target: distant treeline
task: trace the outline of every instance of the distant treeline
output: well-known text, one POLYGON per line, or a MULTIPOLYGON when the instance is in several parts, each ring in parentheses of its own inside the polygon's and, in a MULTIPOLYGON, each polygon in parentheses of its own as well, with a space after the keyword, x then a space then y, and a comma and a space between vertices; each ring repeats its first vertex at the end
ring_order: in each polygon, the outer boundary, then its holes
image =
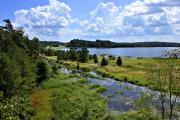
POLYGON ((166 42, 143 42, 127 43, 122 43, 112 42, 107 40, 105 41, 101 40, 91 41, 83 40, 75 39, 73 40, 72 40, 68 43, 65 44, 66 47, 91 47, 106 48, 110 48, 125 47, 180 47, 180 43, 166 42))
POLYGON ((40 41, 41 44, 45 47, 49 46, 54 47, 65 46, 65 43, 64 43, 57 41, 40 41))

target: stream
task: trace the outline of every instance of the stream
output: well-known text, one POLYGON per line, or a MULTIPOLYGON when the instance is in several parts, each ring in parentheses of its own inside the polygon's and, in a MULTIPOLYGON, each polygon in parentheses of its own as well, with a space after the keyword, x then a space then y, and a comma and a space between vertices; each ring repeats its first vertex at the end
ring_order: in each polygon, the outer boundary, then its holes
MULTIPOLYGON (((87 78, 89 82, 88 84, 97 84, 106 88, 107 90, 101 94, 103 97, 107 98, 107 102, 108 108, 109 109, 113 111, 122 112, 126 112, 131 110, 135 110, 136 108, 134 105, 134 101, 138 100, 142 95, 143 94, 150 94, 152 93, 154 95, 153 100, 157 102, 155 102, 156 107, 158 105, 160 105, 159 98, 159 92, 151 90, 146 87, 144 87, 121 81, 117 81, 113 79, 105 77, 105 78, 95 72, 89 72, 90 75, 94 76, 96 76, 92 78, 92 77, 83 76, 83 74, 77 73, 64 67, 63 67, 59 70, 65 74, 79 74, 81 77, 86 78, 87 78)), ((178 97, 177 99, 178 107, 180 104, 180 97, 178 97)), ((166 99, 166 104, 168 104, 168 96, 166 99)))

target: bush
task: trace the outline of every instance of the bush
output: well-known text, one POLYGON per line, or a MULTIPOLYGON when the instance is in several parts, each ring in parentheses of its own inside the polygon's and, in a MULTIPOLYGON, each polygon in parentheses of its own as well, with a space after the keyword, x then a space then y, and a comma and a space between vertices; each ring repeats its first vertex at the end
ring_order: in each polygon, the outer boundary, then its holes
POLYGON ((85 72, 90 72, 90 68, 86 67, 81 67, 81 70, 85 72))
POLYGON ((32 107, 28 99, 25 99, 17 96, 15 97, 10 98, 12 99, 5 98, 7 99, 3 98, 0 98, 0 120, 30 120, 30 119, 34 112, 32 107))

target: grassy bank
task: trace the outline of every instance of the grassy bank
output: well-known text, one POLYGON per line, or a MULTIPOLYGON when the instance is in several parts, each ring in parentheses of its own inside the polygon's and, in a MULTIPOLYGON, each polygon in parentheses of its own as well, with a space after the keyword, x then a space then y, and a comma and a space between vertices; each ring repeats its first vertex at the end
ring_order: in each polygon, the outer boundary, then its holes
MULTIPOLYGON (((105 76, 107 76, 120 81, 125 81, 125 78, 127 82, 132 83, 137 85, 146 86, 152 88, 154 87, 152 86, 151 85, 151 81, 146 78, 147 77, 146 73, 150 70, 154 63, 156 59, 152 58, 122 58, 123 64, 122 66, 117 66, 116 64, 116 60, 109 60, 109 64, 106 66, 102 67, 100 64, 102 57, 100 57, 98 58, 99 64, 94 64, 93 60, 90 60, 86 63, 80 63, 80 69, 82 69, 84 71, 95 71, 105 76)), ((73 61, 63 61, 63 65, 70 67, 70 68, 75 69, 77 64, 77 62, 73 61)), ((177 67, 180 66, 180 59, 178 59, 174 62, 177 62, 177 67)), ((162 62, 165 60, 163 59, 157 59, 162 62)), ((180 81, 178 84, 180 85, 180 81)), ((154 89, 156 89, 155 87, 154 89)))
MULTIPOLYGON (((130 58, 122 58, 123 64, 122 66, 117 66, 116 64, 116 60, 109 60, 109 64, 107 66, 101 67, 100 65, 101 57, 98 57, 99 64, 94 64, 93 60, 90 60, 86 63, 80 63, 80 69, 87 71, 95 71, 99 73, 101 73, 107 76, 115 79, 120 81, 125 79, 126 77, 127 79, 127 81, 132 83, 141 85, 145 86, 148 84, 145 78, 145 73, 148 72, 149 68, 153 65, 151 64, 153 60, 154 59, 142 58, 144 59, 130 58)), ((71 61, 63 61, 63 64, 71 68, 76 68, 76 66, 77 62, 71 61)))

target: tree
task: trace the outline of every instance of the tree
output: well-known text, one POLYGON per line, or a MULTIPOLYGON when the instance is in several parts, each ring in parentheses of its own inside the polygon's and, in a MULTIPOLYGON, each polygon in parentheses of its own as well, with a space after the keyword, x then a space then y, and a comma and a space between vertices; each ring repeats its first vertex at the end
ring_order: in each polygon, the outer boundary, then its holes
POLYGON ((80 67, 79 64, 78 62, 76 68, 77 70, 78 72, 80 67))
POLYGON ((29 46, 30 41, 27 37, 23 35, 24 33, 22 29, 14 29, 12 25, 11 24, 10 20, 5 20, 6 24, 6 26, 0 28, 0 76, 0 91, 3 91, 3 97, 7 97, 9 98, 15 95, 24 95, 24 92, 28 92, 32 85, 35 78, 36 77, 35 72, 36 69, 31 56, 30 57, 29 51, 31 51, 29 46))
POLYGON ((165 108, 166 110, 165 104, 165 100, 167 93, 167 89, 168 83, 167 79, 166 68, 165 64, 162 64, 161 61, 155 61, 157 62, 153 63, 153 65, 151 69, 148 74, 148 78, 151 82, 155 88, 157 88, 160 93, 159 98, 159 99, 161 103, 160 109, 161 111, 161 116, 163 120, 165 119, 165 108))
POLYGON ((94 54, 94 63, 98 63, 98 58, 96 54, 94 54))
POLYGON ((66 52, 68 54, 66 54, 68 59, 73 61, 77 60, 78 56, 76 50, 74 48, 70 48, 70 50, 66 52))
POLYGON ((116 62, 117 65, 120 66, 122 65, 122 60, 120 56, 119 56, 116 62))
POLYGON ((48 56, 54 56, 55 54, 55 50, 54 50, 50 48, 47 49, 45 54, 48 56))
POLYGON ((84 62, 88 61, 88 56, 89 50, 88 52, 87 48, 83 48, 79 51, 78 52, 78 59, 80 62, 84 62))
POLYGON ((101 66, 105 66, 108 65, 108 61, 105 57, 104 55, 102 58, 101 65, 101 66))
POLYGON ((40 83, 44 80, 48 79, 51 75, 51 71, 49 66, 48 65, 45 61, 39 61, 37 65, 37 73, 38 79, 37 77, 37 82, 40 83))
POLYGON ((113 58, 113 56, 111 55, 109 55, 109 60, 112 60, 113 58))
POLYGON ((165 113, 168 112, 169 112, 169 120, 175 119, 173 118, 174 110, 177 100, 177 95, 180 94, 179 87, 180 89, 178 82, 180 78, 180 68, 177 66, 180 66, 180 64, 178 60, 176 59, 177 57, 177 55, 174 55, 174 52, 173 53, 173 55, 169 54, 168 59, 164 59, 163 61, 157 60, 153 65, 151 68, 151 69, 148 74, 148 77, 151 81, 151 83, 154 87, 155 88, 159 90, 160 94, 159 96, 161 101, 161 111, 162 119, 165 119, 165 113), (165 112, 165 97, 167 96, 169 97, 168 102, 169 100, 169 109, 167 108, 168 111, 165 112), (175 57, 174 58, 171 56, 175 56, 175 57))
POLYGON ((65 55, 65 51, 61 50, 58 50, 57 53, 57 60, 64 60, 65 58, 66 53, 65 55))

